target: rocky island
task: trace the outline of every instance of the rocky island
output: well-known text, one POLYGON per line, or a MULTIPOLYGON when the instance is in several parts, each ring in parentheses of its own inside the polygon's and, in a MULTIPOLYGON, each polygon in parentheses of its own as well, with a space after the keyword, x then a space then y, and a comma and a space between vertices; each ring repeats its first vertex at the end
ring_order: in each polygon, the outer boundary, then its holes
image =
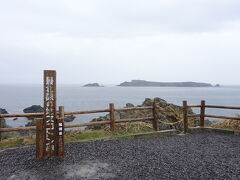
POLYGON ((99 85, 99 83, 90 83, 83 86, 84 87, 103 87, 105 86, 99 85))
POLYGON ((133 80, 130 82, 128 82, 126 81, 117 86, 128 87, 213 87, 212 84, 207 83, 191 82, 155 82, 143 80, 133 80))

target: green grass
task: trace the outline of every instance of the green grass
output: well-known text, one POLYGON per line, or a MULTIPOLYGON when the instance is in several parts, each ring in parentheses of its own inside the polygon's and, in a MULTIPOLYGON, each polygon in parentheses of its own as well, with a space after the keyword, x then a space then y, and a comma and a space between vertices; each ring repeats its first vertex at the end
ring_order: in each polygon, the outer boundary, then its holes
POLYGON ((35 143, 35 138, 31 136, 31 137, 29 136, 27 137, 20 137, 5 139, 0 142, 0 149, 3 149, 13 147, 18 147, 26 145, 30 145, 35 143))
POLYGON ((94 130, 96 131, 74 131, 66 132, 65 138, 65 142, 79 141, 83 140, 87 140, 98 139, 103 137, 110 136, 111 133, 106 131, 100 131, 94 130))
POLYGON ((226 120, 221 120, 211 124, 211 127, 223 129, 230 130, 240 130, 240 122, 236 120, 228 120, 224 119, 226 120))
MULTIPOLYGON (((85 141, 90 140, 107 138, 109 139, 113 139, 118 136, 128 135, 132 134, 150 132, 154 130, 147 124, 142 123, 136 124, 131 123, 127 123, 123 126, 122 126, 115 131, 103 130, 75 130, 65 131, 65 137, 64 135, 65 142, 81 141, 85 141)), ((26 145, 31 145, 35 144, 35 136, 24 136, 20 137, 14 137, 6 139, 0 141, 0 149, 3 149, 13 147, 18 147, 26 145)), ((129 138, 127 137, 123 139, 128 139, 133 137, 130 136, 129 138)))
POLYGON ((139 133, 150 132, 154 130, 150 129, 145 129, 137 130, 130 128, 131 129, 121 130, 117 130, 112 132, 110 131, 99 130, 87 131, 73 131, 67 132, 65 136, 65 140, 66 142, 79 141, 88 140, 104 138, 113 138, 114 140, 114 137, 126 135, 139 133))

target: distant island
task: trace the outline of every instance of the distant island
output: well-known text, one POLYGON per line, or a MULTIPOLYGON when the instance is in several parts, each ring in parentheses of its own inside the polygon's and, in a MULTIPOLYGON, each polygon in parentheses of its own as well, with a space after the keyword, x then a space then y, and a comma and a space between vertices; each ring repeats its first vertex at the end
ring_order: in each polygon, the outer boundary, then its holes
POLYGON ((124 82, 117 86, 130 87, 213 87, 213 85, 208 83, 191 82, 156 82, 141 80, 133 80, 130 82, 124 82))
POLYGON ((84 87, 105 87, 101 85, 100 85, 97 83, 90 83, 83 86, 84 87))

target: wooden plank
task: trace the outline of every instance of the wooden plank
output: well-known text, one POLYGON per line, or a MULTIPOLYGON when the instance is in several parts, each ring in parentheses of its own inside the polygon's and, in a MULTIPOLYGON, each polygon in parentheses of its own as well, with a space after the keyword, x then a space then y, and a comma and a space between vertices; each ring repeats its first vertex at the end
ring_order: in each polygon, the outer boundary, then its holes
POLYGON ((76 124, 70 124, 63 126, 66 128, 81 127, 90 126, 99 125, 106 124, 110 124, 110 121, 99 121, 95 122, 84 123, 76 124))
MULTIPOLYGON (((3 117, 1 118, 5 118, 22 117, 33 117, 37 116, 41 117, 44 116, 44 113, 22 113, 18 114, 0 114, 0 118, 3 117)), ((64 114, 66 115, 81 114, 99 113, 106 112, 110 112, 110 110, 108 109, 101 109, 97 110, 91 110, 75 111, 65 112, 64 114)), ((152 107, 148 107, 149 106, 145 107, 138 107, 124 108, 120 108, 114 110, 116 111, 120 111, 137 110, 143 110, 152 109, 152 107)), ((59 112, 57 112, 57 115, 59 115, 59 112)))
POLYGON ((150 118, 146 117, 147 118, 139 118, 125 119, 116 120, 115 123, 120 123, 129 122, 133 122, 146 121, 152 121, 153 119, 154 118, 150 118))
MULTIPOLYGON (((4 129, 2 127, 2 120, 4 119, 0 118, 0 129, 4 129)), ((2 132, 0 130, 0 142, 2 139, 2 132)))
POLYGON ((200 116, 200 122, 199 123, 200 127, 204 127, 205 119, 205 102, 203 99, 201 102, 200 116))
POLYGON ((214 108, 227 109, 233 109, 240 110, 240 107, 224 106, 212 105, 205 105, 206 108, 214 108))
POLYGON ((0 132, 4 132, 19 131, 32 130, 36 130, 36 126, 28 126, 30 127, 25 127, 11 128, 0 128, 0 132))
POLYGON ((189 114, 186 116, 191 117, 200 117, 200 114, 189 114))
MULTIPOLYGON (((42 117, 44 116, 44 113, 22 113, 18 114, 0 114, 0 118, 7 118, 22 117, 33 117, 37 116, 42 117)), ((109 109, 100 109, 98 110, 89 110, 77 111, 65 112, 65 115, 80 114, 84 114, 97 113, 106 112, 110 112, 109 109)), ((59 115, 59 112, 58 112, 55 114, 59 115)))
POLYGON ((18 114, 0 114, 0 118, 6 118, 21 117, 31 117, 40 116, 41 117, 45 114, 41 113, 22 113, 18 114))
MULTIPOLYGON (((5 118, 22 117, 34 117, 38 116, 41 117, 45 114, 43 113, 22 113, 18 114, 0 114, 0 118, 5 118)), ((98 110, 89 110, 77 111, 65 112, 65 115, 78 114, 98 113, 105 112, 110 112, 110 110, 108 109, 100 109, 98 110)), ((154 107, 147 106, 145 107, 140 107, 122 108, 115 108, 115 111, 120 111, 137 110, 144 110, 151 109, 154 107)), ((229 109, 235 109, 240 110, 240 107, 223 106, 209 105, 205 105, 205 108, 212 108, 229 109)), ((196 107, 201 107, 201 105, 188 105, 189 108, 196 107)), ((58 112, 57 114, 59 114, 58 112)))
POLYGON ((188 131, 188 110, 187 101, 183 101, 183 117, 184 131, 185 135, 188 131))
POLYGON ((114 109, 114 105, 112 102, 110 105, 109 103, 110 117, 110 127, 111 131, 114 131, 115 129, 115 118, 114 109))
POLYGON ((64 108, 63 106, 59 106, 59 118, 57 124, 58 122, 58 135, 57 133, 58 141, 58 149, 57 156, 62 157, 64 156, 64 143, 65 145, 64 140, 64 108), (62 123, 62 126, 59 126, 59 123, 62 123), (63 128, 62 129, 61 131, 59 127, 63 128))
MULTIPOLYGON (((97 125, 110 124, 110 121, 99 121, 97 122, 84 123, 76 124, 70 124, 63 126, 66 128, 80 127, 91 126, 97 125)), ((133 122, 142 121, 152 121, 153 119, 154 118, 149 118, 145 117, 147 118, 139 118, 125 119, 115 120, 115 123, 133 122)))
POLYGON ((188 108, 200 108, 202 106, 200 105, 188 105, 188 108))
POLYGON ((122 108, 116 108, 115 111, 123 111, 136 110, 148 110, 149 108, 149 110, 153 108, 152 106, 146 106, 142 107, 136 107, 122 108))
POLYGON ((233 117, 225 116, 221 116, 213 115, 205 114, 205 117, 214 118, 224 119, 235 120, 240 120, 240 117, 233 117))
POLYGON ((77 111, 65 112, 65 115, 80 114, 84 114, 97 113, 106 112, 110 112, 110 110, 108 109, 101 109, 97 110, 91 110, 77 111))
POLYGON ((36 132, 37 130, 36 137, 36 158, 38 159, 42 157, 43 157, 43 120, 36 120, 36 132))
POLYGON ((153 117, 153 122, 152 120, 154 130, 157 131, 158 131, 158 122, 157 109, 157 105, 155 101, 154 100, 152 109, 153 117))
POLYGON ((56 102, 57 98, 56 97, 56 71, 54 70, 44 70, 44 108, 43 125, 44 133, 43 152, 43 156, 47 157, 56 156, 57 156, 57 138, 56 136, 58 131, 57 130, 57 119, 56 102), (47 128, 47 126, 52 124, 47 120, 49 120, 49 116, 54 123, 54 128, 50 129, 51 128, 47 128), (47 138, 50 138, 50 142, 54 142, 52 143, 50 145, 47 141, 47 138))
MULTIPOLYGON (((72 124, 64 125, 64 128, 82 127, 88 126, 101 125, 106 124, 110 124, 110 121, 99 121, 95 122, 84 123, 76 124, 72 124)), ((28 127, 11 128, 0 128, 0 132, 4 132, 17 131, 34 130, 36 130, 36 126, 30 126, 28 127)), ((127 119, 115 120, 115 123, 134 122, 141 121, 151 121, 154 119, 152 118, 134 118, 132 119, 127 119)))

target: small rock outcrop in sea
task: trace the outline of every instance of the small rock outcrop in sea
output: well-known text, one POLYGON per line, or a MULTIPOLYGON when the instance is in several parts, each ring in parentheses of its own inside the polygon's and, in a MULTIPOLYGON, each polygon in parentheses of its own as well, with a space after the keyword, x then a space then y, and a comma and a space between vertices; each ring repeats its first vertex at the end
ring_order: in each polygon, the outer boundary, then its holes
POLYGON ((65 115, 64 117, 64 121, 67 122, 72 122, 76 117, 77 116, 71 115, 65 115))
MULTIPOLYGON (((28 107, 23 110, 24 113, 37 113, 44 112, 44 110, 42 106, 38 105, 33 105, 29 107, 28 107)), ((37 123, 33 122, 28 122, 26 126, 29 125, 27 126, 31 126, 31 124, 35 125, 37 123)), ((34 121, 34 118, 37 118, 37 116, 31 116, 33 117, 28 117, 28 119, 34 121)))
POLYGON ((99 83, 90 83, 83 86, 84 87, 102 87, 104 86, 97 84, 99 83))
POLYGON ((5 109, 0 108, 0 114, 8 114, 7 110, 5 109))
POLYGON ((43 106, 42 108, 40 105, 33 105, 29 107, 28 107, 23 110, 24 113, 35 113, 44 112, 43 106))
MULTIPOLYGON (((44 112, 44 110, 42 106, 38 105, 33 105, 29 107, 28 107, 23 110, 24 113, 35 113, 44 112)), ((35 118, 40 118, 39 116, 37 117, 31 117, 27 119, 31 120, 24 126, 34 126, 36 125, 36 121, 35 118)), ((69 122, 73 121, 76 117, 77 116, 71 115, 65 115, 64 118, 65 122, 69 122)))
MULTIPOLYGON (((5 128, 10 126, 7 126, 6 121, 4 118, 0 118, 1 124, 0 128, 5 128)), ((0 108, 0 114, 8 114, 7 110, 5 109, 0 108)))
MULTIPOLYGON (((159 128, 160 130, 171 129, 182 129, 183 127, 183 123, 181 123, 174 125, 165 124, 160 122, 161 121, 174 123, 175 122, 182 120, 183 116, 183 111, 182 107, 174 104, 169 103, 163 99, 157 97, 153 99, 147 98, 146 98, 142 104, 137 106, 138 107, 148 106, 152 106, 154 99, 158 107, 157 111, 159 120, 159 128)), ((115 111, 115 119, 117 120, 122 119, 139 118, 148 117, 152 117, 152 110, 130 110, 128 111, 115 111)), ((102 121, 110 120, 109 119, 109 114, 105 115, 107 116, 101 116, 92 120, 91 122, 102 121)), ((189 126, 194 126, 198 125, 198 120, 195 118, 189 118, 189 126)), ((85 129, 102 129, 106 128, 107 125, 96 125, 94 126, 90 126, 85 129)), ((130 103, 126 103, 126 107, 134 107, 134 105, 130 103)), ((192 110, 189 108, 188 112, 189 114, 193 114, 192 110)), ((148 122, 151 124, 150 120, 148 122)))

